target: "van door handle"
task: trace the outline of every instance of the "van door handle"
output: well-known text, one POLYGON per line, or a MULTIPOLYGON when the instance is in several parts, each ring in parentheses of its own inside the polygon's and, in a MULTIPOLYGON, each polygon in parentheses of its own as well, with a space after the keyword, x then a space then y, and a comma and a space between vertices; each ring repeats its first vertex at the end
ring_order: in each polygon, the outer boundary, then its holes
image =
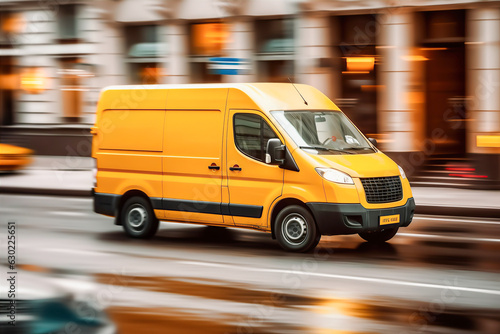
POLYGON ((207 167, 211 170, 220 170, 220 166, 215 165, 211 165, 207 167))
POLYGON ((231 172, 232 171, 240 171, 243 169, 237 165, 233 165, 235 166, 229 168, 231 172))

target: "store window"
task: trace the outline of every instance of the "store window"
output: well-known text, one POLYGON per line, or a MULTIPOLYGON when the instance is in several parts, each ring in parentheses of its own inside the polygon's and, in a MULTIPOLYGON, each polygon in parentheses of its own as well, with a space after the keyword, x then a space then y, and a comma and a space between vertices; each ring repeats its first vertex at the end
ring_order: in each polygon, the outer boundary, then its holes
POLYGON ((292 81, 294 77, 294 20, 291 18, 280 18, 282 19, 260 20, 255 21, 255 42, 257 53, 256 55, 258 79, 261 81, 272 82, 288 82, 289 77, 292 81))
POLYGON ((75 42, 80 36, 78 29, 78 10, 79 6, 74 4, 59 5, 57 11, 58 35, 61 42, 75 42))
POLYGON ((190 27, 190 63, 191 77, 192 81, 197 83, 218 82, 222 82, 222 76, 213 72, 210 68, 210 58, 215 57, 219 57, 224 55, 224 50, 228 41, 230 32, 228 24, 220 22, 203 22, 201 23, 193 23, 190 27))
POLYGON ((125 27, 126 59, 129 75, 129 79, 132 84, 155 84, 160 83, 163 73, 163 69, 161 65, 162 59, 167 52, 166 45, 159 40, 159 27, 156 25, 134 25, 125 27))
POLYGON ((339 62, 336 68, 340 77, 340 96, 334 99, 337 104, 353 121, 364 134, 374 136, 377 132, 377 92, 377 73, 378 57, 376 53, 376 36, 378 35, 379 25, 374 15, 354 15, 333 18, 332 35, 337 42, 334 52, 339 56, 339 62))

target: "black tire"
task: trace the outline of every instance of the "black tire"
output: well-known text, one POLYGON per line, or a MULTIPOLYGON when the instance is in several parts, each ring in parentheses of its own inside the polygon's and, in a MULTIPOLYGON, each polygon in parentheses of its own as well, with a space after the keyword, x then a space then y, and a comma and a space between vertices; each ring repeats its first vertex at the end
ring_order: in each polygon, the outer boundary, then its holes
POLYGON ((126 234, 130 237, 135 238, 152 238, 156 233, 159 226, 159 222, 154 213, 149 201, 145 198, 136 196, 128 199, 122 207, 120 216, 122 225, 126 234))
POLYGON ((386 229, 381 231, 367 232, 363 233, 359 233, 359 236, 368 242, 373 243, 382 243, 387 241, 391 239, 395 236, 398 231, 398 228, 393 228, 391 229, 386 229))
POLYGON ((313 217, 309 211, 303 207, 298 205, 291 205, 281 210, 277 216, 275 222, 275 235, 281 247, 287 251, 294 252, 306 252, 313 249, 318 243, 322 235, 320 235, 313 217))

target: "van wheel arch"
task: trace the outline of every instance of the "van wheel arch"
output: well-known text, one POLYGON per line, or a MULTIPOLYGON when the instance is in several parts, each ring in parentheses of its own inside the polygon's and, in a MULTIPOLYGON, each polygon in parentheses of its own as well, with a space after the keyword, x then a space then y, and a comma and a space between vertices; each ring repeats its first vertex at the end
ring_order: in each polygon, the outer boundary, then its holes
POLYGON ((276 239, 275 230, 275 221, 280 211, 286 207, 292 205, 296 205, 301 206, 310 212, 313 217, 314 217, 313 213, 310 210, 305 203, 297 199, 293 198, 287 198, 280 200, 274 207, 272 211, 270 223, 271 229, 271 233, 272 239, 276 239))
POLYGON ((115 225, 122 225, 121 220, 121 214, 122 208, 126 201, 130 198, 135 196, 140 197, 142 197, 148 201, 152 208, 152 203, 149 197, 143 192, 139 190, 130 190, 121 196, 117 207, 117 211, 115 215, 115 225))

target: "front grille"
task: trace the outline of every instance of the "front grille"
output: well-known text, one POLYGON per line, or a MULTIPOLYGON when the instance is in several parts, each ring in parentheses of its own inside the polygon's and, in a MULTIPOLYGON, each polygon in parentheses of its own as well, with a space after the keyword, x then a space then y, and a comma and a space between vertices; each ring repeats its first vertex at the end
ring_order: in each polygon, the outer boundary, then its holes
POLYGON ((395 176, 391 177, 362 178, 361 179, 366 195, 366 199, 368 203, 386 203, 400 201, 403 197, 403 193, 401 181, 399 176, 395 176))

